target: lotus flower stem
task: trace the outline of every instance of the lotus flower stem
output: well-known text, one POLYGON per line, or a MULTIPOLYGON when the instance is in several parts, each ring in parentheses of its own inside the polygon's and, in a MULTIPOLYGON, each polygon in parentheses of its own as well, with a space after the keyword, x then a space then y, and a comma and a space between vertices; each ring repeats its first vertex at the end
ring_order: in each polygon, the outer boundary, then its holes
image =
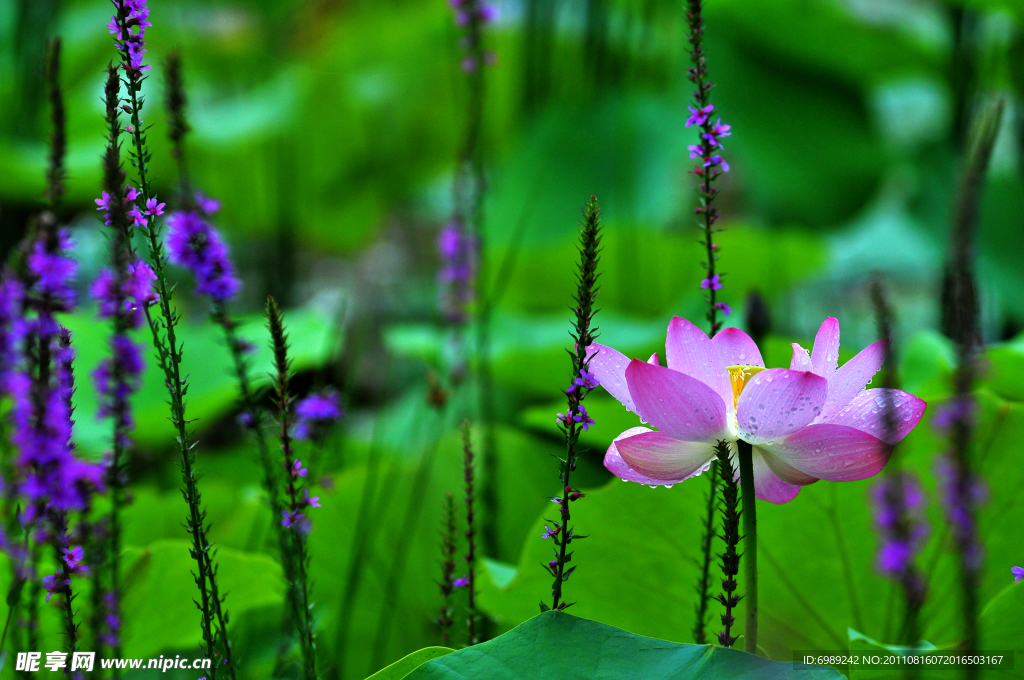
POLYGON ((452 595, 454 588, 454 575, 456 564, 456 531, 454 497, 450 491, 445 494, 441 537, 442 573, 439 585, 442 597, 442 605, 436 620, 441 629, 442 639, 445 646, 450 645, 450 633, 453 622, 452 595))
POLYGON ((744 534, 743 538, 744 548, 745 605, 744 650, 752 654, 757 654, 758 610, 757 560, 757 538, 755 492, 752 451, 751 445, 741 439, 737 441, 742 501, 742 515, 744 534))
POLYGON ((578 267, 574 331, 575 351, 570 353, 572 360, 572 382, 566 391, 568 403, 565 415, 559 414, 558 421, 565 439, 566 457, 560 461, 561 495, 551 499, 559 505, 559 520, 553 522, 554 528, 548 528, 543 537, 555 539, 555 559, 549 562, 548 571, 554 577, 551 606, 541 603, 541 610, 563 610, 569 606, 562 597, 562 588, 576 567, 565 568, 573 554, 567 550, 571 542, 585 537, 576 535, 571 525, 570 504, 584 495, 571 486, 571 474, 576 468, 578 452, 578 440, 582 429, 586 429, 593 423, 581 402, 597 384, 589 372, 591 358, 587 350, 597 336, 597 328, 592 325, 595 308, 601 235, 599 205, 593 194, 584 210, 584 219, 580 229, 580 263, 578 267))
POLYGON ((465 535, 467 542, 467 553, 465 557, 467 569, 466 585, 468 594, 467 601, 467 619, 468 645, 473 646, 479 642, 477 626, 476 595, 476 524, 474 503, 475 499, 474 480, 475 474, 474 453, 470 436, 470 426, 467 418, 462 424, 462 434, 464 457, 464 475, 467 530, 465 535))
MULTIPOLYGON (((165 272, 167 258, 154 214, 143 224, 152 268, 157 278, 156 283, 162 320, 158 321, 145 309, 160 365, 165 375, 171 406, 171 421, 175 428, 184 488, 183 493, 189 509, 186 528, 192 539, 191 554, 197 565, 195 580, 200 593, 201 626, 207 656, 215 660, 207 680, 215 680, 217 668, 222 665, 216 650, 219 637, 224 666, 230 678, 234 679, 236 671, 231 652, 231 645, 226 628, 227 618, 216 582, 217 571, 211 546, 206 536, 206 520, 198 485, 198 473, 194 470, 195 448, 185 410, 186 378, 181 375, 182 345, 177 339, 176 328, 179 317, 172 304, 172 289, 165 272)), ((127 129, 131 135, 133 149, 131 155, 137 174, 141 197, 148 211, 151 200, 156 207, 156 199, 151 190, 148 167, 151 155, 146 140, 141 114, 143 102, 141 91, 146 66, 142 65, 144 31, 149 22, 144 0, 114 0, 115 13, 110 23, 115 33, 128 95, 126 104, 131 121, 127 129)))

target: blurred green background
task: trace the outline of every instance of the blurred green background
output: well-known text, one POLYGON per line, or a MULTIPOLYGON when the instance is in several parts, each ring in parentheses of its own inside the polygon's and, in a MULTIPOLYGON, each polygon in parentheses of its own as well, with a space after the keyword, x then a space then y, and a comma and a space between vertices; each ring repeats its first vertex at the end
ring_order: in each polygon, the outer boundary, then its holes
MULTIPOLYGON (((443 491, 460 489, 458 421, 477 410, 472 383, 451 385, 446 373, 448 332, 437 309, 436 237, 451 208, 451 184, 467 94, 453 13, 445 0, 252 0, 248 2, 152 0, 146 109, 157 191, 169 198, 176 179, 166 140, 161 64, 172 48, 182 51, 192 129, 187 145, 195 184, 224 203, 218 218, 246 284, 234 310, 250 319, 245 335, 265 346, 258 310, 268 292, 287 303, 300 392, 331 383, 344 391, 348 417, 319 456, 321 497, 311 544, 320 653, 326 678, 359 678, 420 647, 437 643, 438 528, 443 491), (440 384, 452 397, 444 410, 428 403, 440 384)), ((895 306, 904 385, 932 403, 926 422, 949 392, 950 346, 938 332, 939 291, 960 160, 973 113, 999 96, 1008 104, 982 201, 976 248, 989 362, 980 390, 985 414, 978 445, 992 489, 982 520, 988 548, 982 601, 1024 602, 1021 588, 1004 591, 1011 565, 1024 563, 1021 455, 1024 388, 1024 182, 1024 3, 1011 0, 762 0, 707 0, 706 47, 716 113, 734 128, 723 152, 733 168, 720 185, 722 298, 736 310, 728 323, 742 326, 746 296, 755 289, 768 300, 772 323, 765 353, 769 365, 789 365, 789 341, 809 342, 824 316, 839 317, 846 359, 876 337, 866 282, 881 274, 895 306)), ((599 323, 604 342, 638 357, 659 349, 672 314, 702 320, 700 253, 692 211, 696 198, 686 147, 697 135, 683 126, 691 94, 683 3, 665 0, 497 0, 498 18, 485 35, 497 61, 487 72, 483 152, 487 181, 482 291, 496 304, 490 322, 497 467, 496 541, 481 596, 494 634, 531 616, 548 589, 541 529, 546 495, 558 489, 554 416, 570 369, 565 355, 577 219, 591 192, 602 202, 605 231, 599 323)), ((46 37, 62 36, 69 137, 67 219, 74 227, 85 304, 68 321, 80 353, 76 439, 87 456, 102 456, 106 434, 85 376, 103 355, 106 333, 84 292, 105 259, 105 243, 92 201, 100 192, 103 66, 115 56, 104 26, 111 9, 105 0, 0 0, 0 256, 5 258, 42 202, 48 127, 41 66, 46 37)), ((584 542, 569 593, 579 615, 665 639, 690 642, 701 483, 653 490, 611 481, 599 462, 609 441, 636 420, 598 391, 579 484, 594 493, 577 505, 584 542)), ((884 641, 898 616, 888 582, 876 574, 866 483, 809 486, 792 504, 762 509, 764 649, 785 660, 792 648, 845 649, 847 627, 884 641)), ((227 354, 185 275, 179 271, 191 408, 201 435, 200 463, 245 676, 267 677, 274 659, 282 596, 253 452, 238 427, 227 354)), ((126 654, 138 656, 194 649, 199 639, 162 383, 152 366, 136 403, 138 427, 128 525, 130 573, 126 606, 126 654)), ((928 638, 939 645, 957 640, 955 572, 933 492, 928 638)), ((900 449, 934 492, 932 469, 943 439, 926 424, 900 449)), ((991 624, 985 640, 1024 647, 1020 634, 991 624)))

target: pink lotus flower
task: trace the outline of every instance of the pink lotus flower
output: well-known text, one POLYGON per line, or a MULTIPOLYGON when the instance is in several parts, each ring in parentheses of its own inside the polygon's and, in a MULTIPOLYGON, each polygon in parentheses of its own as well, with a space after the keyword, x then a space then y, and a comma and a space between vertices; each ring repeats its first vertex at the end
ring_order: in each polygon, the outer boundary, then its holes
POLYGON ((821 480, 850 481, 871 477, 883 469, 895 444, 904 438, 920 420, 927 405, 921 399, 900 390, 863 389, 883 363, 888 348, 885 339, 871 345, 838 368, 839 326, 836 318, 827 318, 817 334, 811 354, 796 343, 790 369, 766 369, 757 346, 747 334, 736 328, 727 328, 711 339, 691 322, 676 316, 669 324, 666 345, 667 368, 659 365, 657 353, 646 362, 628 358, 611 348, 593 343, 588 349, 591 370, 603 387, 629 410, 658 429, 634 427, 617 436, 605 455, 605 466, 621 479, 651 485, 672 485, 707 471, 714 457, 712 447, 719 441, 732 442, 734 460, 738 438, 752 444, 756 498, 775 503, 792 501, 802 486, 821 480), (888 433, 883 414, 890 403, 895 410, 895 430, 888 433))

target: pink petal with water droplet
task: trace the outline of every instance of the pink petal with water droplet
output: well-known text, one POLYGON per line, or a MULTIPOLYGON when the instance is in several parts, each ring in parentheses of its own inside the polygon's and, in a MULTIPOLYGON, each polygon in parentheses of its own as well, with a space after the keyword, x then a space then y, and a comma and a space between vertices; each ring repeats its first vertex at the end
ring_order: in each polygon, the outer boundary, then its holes
POLYGON ((740 438, 752 444, 760 444, 783 437, 798 430, 811 422, 819 413, 826 397, 829 382, 813 373, 779 368, 762 371, 753 376, 746 384, 737 403, 737 430, 740 438))
POLYGON ((816 371, 813 371, 811 357, 807 351, 797 343, 792 343, 793 352, 790 369, 794 370, 814 372, 819 375, 816 371))
POLYGON ((711 339, 699 328, 687 320, 680 317, 673 317, 668 326, 666 344, 666 359, 668 367, 696 379, 715 390, 724 401, 732 402, 732 390, 725 364, 711 339))
POLYGON ((630 394, 640 416, 666 434, 677 439, 694 442, 713 442, 725 435, 726 427, 726 405, 720 396, 708 386, 694 378, 674 370, 633 360, 627 368, 625 374, 630 394))
POLYGON ((828 381, 828 394, 825 404, 817 422, 827 422, 852 401, 863 389, 883 364, 888 350, 888 341, 883 339, 878 341, 867 347, 842 366, 828 381))
POLYGON ((765 365, 756 343, 743 331, 733 326, 722 330, 712 338, 712 342, 719 354, 725 366, 755 366, 764 367, 765 365))
POLYGON ((838 359, 840 343, 840 332, 838 320, 833 317, 829 317, 822 324, 815 338, 811 356, 814 372, 829 379, 836 373, 838 365, 838 359))
POLYGON ((603 388, 620 402, 630 411, 637 413, 637 410, 630 395, 625 376, 626 369, 631 360, 616 350, 606 346, 595 343, 588 346, 587 351, 587 356, 590 360, 589 369, 596 377, 603 388))
POLYGON ((627 478, 608 467, 609 457, 613 447, 632 475, 638 477, 629 481, 639 481, 642 477, 641 483, 668 484, 680 482, 704 471, 715 456, 712 444, 705 442, 694 442, 678 440, 661 432, 651 431, 637 432, 647 428, 632 428, 616 439, 605 458, 605 465, 621 478, 627 478))
POLYGON ((890 444, 896 444, 914 429, 924 414, 927 404, 918 397, 900 390, 879 388, 864 390, 844 408, 827 420, 828 423, 849 426, 872 435, 890 444), (893 409, 893 422, 891 426, 886 423, 886 412, 889 408, 893 409))
POLYGON ((893 447, 867 433, 849 426, 830 424, 814 424, 806 427, 781 440, 764 446, 771 454, 804 473, 817 478, 833 481, 851 481, 872 477, 884 468, 893 447))

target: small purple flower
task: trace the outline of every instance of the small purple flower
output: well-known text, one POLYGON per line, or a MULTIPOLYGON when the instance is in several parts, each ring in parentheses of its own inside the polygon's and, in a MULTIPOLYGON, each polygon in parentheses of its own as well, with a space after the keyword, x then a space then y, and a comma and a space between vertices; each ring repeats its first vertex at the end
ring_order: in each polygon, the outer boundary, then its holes
POLYGON ((1011 572, 1014 577, 1014 583, 1024 580, 1024 567, 1015 566, 1011 568, 1011 572))
POLYGON ((342 417, 343 413, 340 402, 340 395, 331 389, 320 393, 311 395, 300 401, 296 407, 297 420, 294 432, 294 437, 299 440, 322 441, 327 435, 334 424, 342 417))
POLYGON ((308 474, 308 469, 303 467, 301 462, 299 459, 295 459, 291 470, 290 471, 292 478, 301 477, 305 478, 308 474))
POLYGON ((549 568, 553 570, 557 568, 557 564, 558 564, 557 560, 552 560, 548 562, 548 564, 549 568))
POLYGON ((580 377, 576 378, 565 391, 566 394, 570 394, 579 387, 586 389, 595 389, 599 384, 597 378, 593 374, 582 369, 579 370, 580 377))
POLYGON ((566 415, 562 413, 558 413, 556 417, 556 423, 563 424, 561 425, 567 426, 571 423, 572 419, 571 417, 566 415))
POLYGON ((67 579, 62 579, 59 572, 56 574, 43 577, 42 582, 42 586, 47 591, 46 600, 48 602, 50 598, 54 593, 63 592, 71 583, 71 581, 67 579))
POLYGON ((721 146, 720 138, 731 136, 731 126, 722 124, 720 118, 717 123, 713 126, 709 132, 701 135, 701 138, 707 141, 710 147, 721 146))
POLYGON ((706 122, 709 115, 714 110, 714 106, 710 104, 700 109, 688 108, 691 114, 684 126, 689 127, 693 125, 702 125, 706 122))
POLYGON ((558 525, 553 529, 545 525, 546 532, 541 536, 542 539, 553 538, 558 536, 562 528, 558 525))
POLYGON ((469 580, 467 576, 462 576, 458 578, 453 582, 453 587, 457 588, 468 587, 469 585, 469 580))
POLYGON ((305 515, 297 511, 293 511, 283 510, 282 513, 283 518, 281 523, 283 527, 302 529, 304 523, 305 515))
POLYGON ((152 216, 158 216, 164 214, 165 203, 159 203, 156 198, 151 198, 146 201, 146 214, 152 216))
POLYGON ((720 281, 720 274, 716 274, 710 278, 706 278, 701 281, 700 286, 703 289, 718 290, 723 287, 720 281))
POLYGON ((714 305, 717 309, 723 312, 724 316, 728 317, 732 313, 732 308, 727 304, 723 302, 719 302, 714 305))
POLYGON ((68 573, 81 573, 89 570, 89 567, 82 564, 84 553, 84 549, 79 545, 69 549, 64 547, 63 552, 63 559, 67 567, 68 573))
POLYGON ((724 172, 728 172, 730 168, 728 164, 721 156, 716 154, 705 160, 704 167, 709 167, 713 165, 717 165, 721 167, 724 172))
POLYGON ((589 430, 589 426, 594 424, 595 422, 588 414, 584 405, 579 403, 578 408, 578 413, 574 415, 573 420, 581 425, 585 431, 589 430))
POLYGON ((690 153, 689 157, 692 159, 702 158, 704 155, 704 150, 703 146, 699 145, 688 145, 687 148, 690 153))
POLYGON ((195 212, 175 212, 168 217, 169 232, 167 241, 170 259, 174 263, 191 270, 196 279, 196 292, 218 301, 224 301, 233 297, 238 291, 241 284, 235 276, 228 250, 219 233, 195 212))
POLYGON ((320 508, 320 498, 317 496, 310 497, 308 489, 303 489, 304 495, 304 499, 303 504, 309 507, 320 508))

